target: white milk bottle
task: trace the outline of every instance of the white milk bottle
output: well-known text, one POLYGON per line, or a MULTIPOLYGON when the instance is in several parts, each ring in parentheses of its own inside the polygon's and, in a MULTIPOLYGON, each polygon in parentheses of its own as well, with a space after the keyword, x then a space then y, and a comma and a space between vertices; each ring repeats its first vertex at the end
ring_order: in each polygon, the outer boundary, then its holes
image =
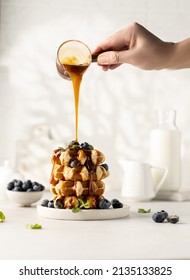
MULTIPOLYGON (((167 191, 171 192, 178 191, 180 187, 181 181, 181 151, 180 136, 180 132, 176 126, 175 122, 176 116, 176 111, 164 111, 158 110, 158 124, 157 128, 156 128, 151 131, 150 142, 150 163, 157 166, 164 167, 168 168, 168 173, 166 178, 160 190, 161 191, 167 191)), ((162 175, 156 168, 153 172, 153 178, 156 183, 160 180, 162 175)))

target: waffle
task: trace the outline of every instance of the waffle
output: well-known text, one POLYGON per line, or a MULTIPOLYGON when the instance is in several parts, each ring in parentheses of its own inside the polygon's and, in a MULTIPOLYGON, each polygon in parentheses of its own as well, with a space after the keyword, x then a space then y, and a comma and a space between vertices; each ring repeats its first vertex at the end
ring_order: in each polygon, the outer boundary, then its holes
POLYGON ((54 151, 52 155, 51 161, 62 165, 69 165, 69 163, 71 160, 75 160, 77 159, 80 165, 85 165, 87 161, 87 160, 91 160, 93 165, 97 165, 103 163, 105 159, 103 153, 97 150, 84 150, 78 149, 80 150, 75 150, 67 149, 66 151, 62 151, 58 149, 54 151))
POLYGON ((51 186, 51 188, 50 189, 52 193, 61 196, 72 196, 74 195, 78 197, 82 195, 89 195, 90 191, 91 192, 95 195, 101 195, 103 194, 105 189, 105 185, 104 182, 100 181, 62 181, 62 180, 55 186, 51 186))
POLYGON ((106 170, 103 166, 99 165, 94 167, 94 170, 93 170, 89 172, 86 166, 80 166, 74 167, 64 166, 57 164, 55 164, 52 170, 52 176, 54 179, 55 183, 52 182, 54 181, 50 182, 54 184, 59 180, 63 180, 68 181, 66 180, 79 181, 86 181, 90 180, 99 181, 109 176, 109 171, 106 170))
POLYGON ((89 208, 97 208, 99 203, 100 197, 102 197, 105 190, 105 184, 101 181, 109 176, 108 166, 105 163, 104 165, 105 157, 103 153, 93 148, 92 146, 85 142, 81 145, 74 141, 65 149, 63 148, 59 148, 53 151, 51 158, 52 166, 52 170, 50 180, 50 190, 53 195, 54 205, 61 202, 64 206, 64 208, 69 208, 78 207, 80 199, 88 202, 89 208), (61 201, 56 201, 59 199, 61 201))

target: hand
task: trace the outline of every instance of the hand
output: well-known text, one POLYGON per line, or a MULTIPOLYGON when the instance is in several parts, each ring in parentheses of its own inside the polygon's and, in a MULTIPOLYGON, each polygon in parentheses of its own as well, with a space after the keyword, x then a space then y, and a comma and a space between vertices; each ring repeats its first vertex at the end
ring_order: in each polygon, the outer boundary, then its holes
POLYGON ((171 63, 174 50, 175 50, 175 44, 163 41, 150 32, 138 23, 134 23, 129 26, 119 31, 110 37, 106 40, 100 43, 93 52, 92 54, 104 52, 99 55, 97 61, 100 66, 102 66, 103 70, 113 69, 117 68, 120 64, 126 63, 131 64, 145 70, 157 70, 165 68, 170 68, 171 63))

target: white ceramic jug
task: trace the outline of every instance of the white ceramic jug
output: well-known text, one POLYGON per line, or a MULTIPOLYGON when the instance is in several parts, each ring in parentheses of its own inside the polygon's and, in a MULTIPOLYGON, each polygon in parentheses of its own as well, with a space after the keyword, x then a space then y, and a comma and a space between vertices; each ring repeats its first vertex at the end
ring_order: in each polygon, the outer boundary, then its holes
POLYGON ((141 162, 132 161, 124 160, 120 160, 119 162, 124 172, 123 180, 122 185, 122 189, 121 194, 129 200, 132 201, 148 201, 152 199, 156 196, 156 194, 162 185, 167 175, 167 168, 154 166, 147 163, 141 162), (160 180, 156 185, 153 180, 152 171, 153 169, 157 169, 162 170, 163 174, 160 180))

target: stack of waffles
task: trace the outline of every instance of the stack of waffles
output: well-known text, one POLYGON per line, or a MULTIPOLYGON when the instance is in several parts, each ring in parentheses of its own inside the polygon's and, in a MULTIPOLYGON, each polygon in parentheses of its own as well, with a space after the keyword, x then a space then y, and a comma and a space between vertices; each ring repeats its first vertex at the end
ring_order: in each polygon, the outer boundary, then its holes
POLYGON ((53 194, 54 194, 53 198, 55 207, 56 207, 56 201, 61 199, 64 208, 72 209, 79 206, 79 201, 83 201, 88 202, 88 208, 98 208, 99 201, 103 198, 103 194, 105 190, 105 183, 101 180, 109 176, 108 164, 104 163, 105 159, 103 153, 93 148, 92 146, 85 142, 80 145, 78 142, 73 141, 66 149, 62 148, 59 148, 53 151, 51 158, 52 166, 52 171, 50 181, 51 186, 50 189, 53 194))

